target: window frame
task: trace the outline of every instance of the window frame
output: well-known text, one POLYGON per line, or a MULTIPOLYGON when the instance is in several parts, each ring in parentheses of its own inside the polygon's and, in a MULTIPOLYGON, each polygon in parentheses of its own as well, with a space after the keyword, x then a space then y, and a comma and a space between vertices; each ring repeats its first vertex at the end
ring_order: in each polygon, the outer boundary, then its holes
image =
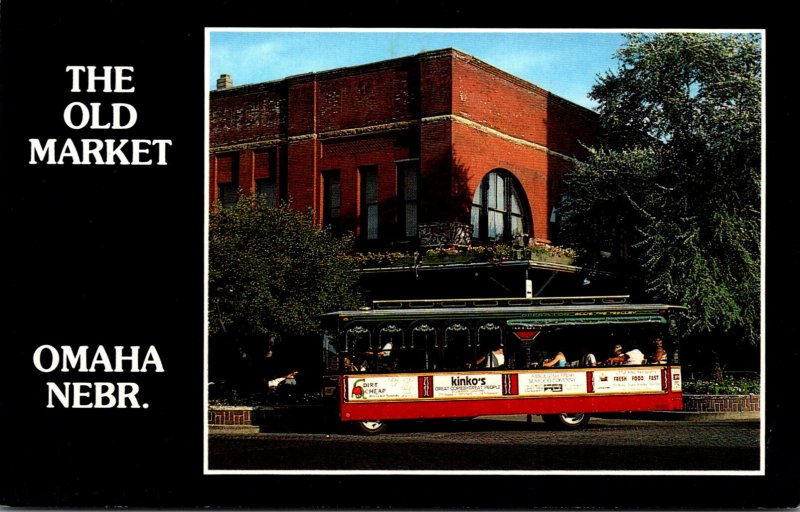
POLYGON ((485 175, 476 189, 472 199, 470 217, 473 230, 473 239, 489 242, 510 241, 521 235, 531 235, 530 207, 521 185, 511 173, 503 170, 493 170, 485 175), (490 229, 493 225, 491 220, 501 219, 500 230, 494 223, 493 236, 490 236, 490 229), (519 233, 513 229, 519 223, 519 233))
POLYGON ((322 171, 323 191, 323 209, 322 216, 323 226, 330 226, 334 232, 340 233, 341 229, 341 173, 340 169, 329 169, 322 171), (335 207, 332 202, 334 197, 337 199, 335 207), (334 186, 336 190, 336 195, 332 194, 334 186))
POLYGON ((400 234, 402 238, 410 239, 418 237, 419 219, 419 170, 418 159, 396 162, 397 169, 398 201, 398 219, 400 226, 400 234), (409 183, 409 177, 413 183, 413 193, 409 183), (409 218, 410 213, 413 218, 409 218))
POLYGON ((255 192, 258 197, 264 197, 272 207, 277 205, 277 186, 275 178, 254 178, 255 192), (269 193, 265 193, 263 187, 270 189, 269 193))
POLYGON ((367 241, 378 241, 381 235, 380 224, 380 197, 379 190, 378 169, 377 165, 359 166, 360 182, 361 218, 360 220, 361 228, 360 232, 361 238, 367 241), (374 185, 374 190, 370 190, 370 185, 374 185))

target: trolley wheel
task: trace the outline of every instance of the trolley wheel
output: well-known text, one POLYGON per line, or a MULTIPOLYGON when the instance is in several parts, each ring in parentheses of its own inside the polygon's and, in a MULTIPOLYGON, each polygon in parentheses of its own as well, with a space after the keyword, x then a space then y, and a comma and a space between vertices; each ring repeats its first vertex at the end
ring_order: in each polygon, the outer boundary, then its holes
POLYGON ((386 423, 380 420, 369 420, 365 421, 359 421, 355 422, 355 427, 357 431, 362 434, 371 435, 377 435, 385 431, 387 427, 386 423))
POLYGON ((542 415, 543 422, 552 427, 567 430, 582 428, 587 425, 591 417, 589 414, 579 413, 560 413, 562 414, 542 415))

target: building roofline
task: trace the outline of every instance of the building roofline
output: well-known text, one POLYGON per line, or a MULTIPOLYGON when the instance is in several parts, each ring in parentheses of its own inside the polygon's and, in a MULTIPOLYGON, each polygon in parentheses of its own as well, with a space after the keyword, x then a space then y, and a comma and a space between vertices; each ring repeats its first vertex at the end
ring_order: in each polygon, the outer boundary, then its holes
POLYGON ((415 60, 427 61, 449 56, 453 57, 494 75, 514 85, 556 101, 561 102, 580 109, 591 116, 598 116, 597 112, 566 99, 539 86, 496 67, 458 49, 450 47, 396 58, 320 71, 314 71, 285 77, 277 80, 237 86, 227 89, 211 90, 211 99, 217 96, 244 95, 279 89, 291 83, 300 83, 366 73, 395 67, 403 63, 415 60))
POLYGON ((565 103, 571 106, 581 109, 590 115, 597 116, 597 112, 580 105, 558 95, 535 84, 503 70, 471 55, 456 49, 451 49, 455 57, 463 61, 481 69, 520 87, 554 100, 565 103))

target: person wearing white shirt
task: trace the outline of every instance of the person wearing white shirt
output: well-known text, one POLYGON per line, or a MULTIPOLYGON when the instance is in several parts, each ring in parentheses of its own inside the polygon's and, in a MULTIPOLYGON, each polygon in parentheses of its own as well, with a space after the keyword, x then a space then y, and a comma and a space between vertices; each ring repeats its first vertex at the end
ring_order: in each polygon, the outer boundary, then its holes
POLYGON ((581 367, 593 367, 597 366, 597 362, 594 354, 590 352, 586 352, 581 358, 579 363, 581 367))
POLYGON ((486 355, 482 356, 475 361, 475 366, 478 367, 495 368, 503 366, 505 364, 505 360, 503 347, 496 343, 486 355))
POLYGON ((639 365, 643 364, 645 357, 643 353, 637 348, 634 348, 629 351, 623 354, 624 360, 623 365, 639 365))
POLYGON ((295 371, 285 376, 278 377, 267 382, 268 388, 269 390, 273 390, 283 383, 289 379, 293 379, 300 372, 295 371))

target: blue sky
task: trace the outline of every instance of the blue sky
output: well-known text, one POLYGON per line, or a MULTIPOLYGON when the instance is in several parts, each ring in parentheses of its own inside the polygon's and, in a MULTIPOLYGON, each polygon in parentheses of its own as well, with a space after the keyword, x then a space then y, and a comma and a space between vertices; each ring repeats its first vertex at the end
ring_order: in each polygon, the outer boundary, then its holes
POLYGON ((281 79, 293 75, 363 64, 450 47, 460 50, 578 104, 591 108, 596 106, 587 96, 598 75, 617 67, 613 54, 623 43, 624 37, 618 32, 448 31, 425 32, 353 31, 280 31, 238 32, 216 31, 212 29, 210 35, 209 89, 216 88, 216 78, 223 73, 231 74, 235 86, 281 79))

